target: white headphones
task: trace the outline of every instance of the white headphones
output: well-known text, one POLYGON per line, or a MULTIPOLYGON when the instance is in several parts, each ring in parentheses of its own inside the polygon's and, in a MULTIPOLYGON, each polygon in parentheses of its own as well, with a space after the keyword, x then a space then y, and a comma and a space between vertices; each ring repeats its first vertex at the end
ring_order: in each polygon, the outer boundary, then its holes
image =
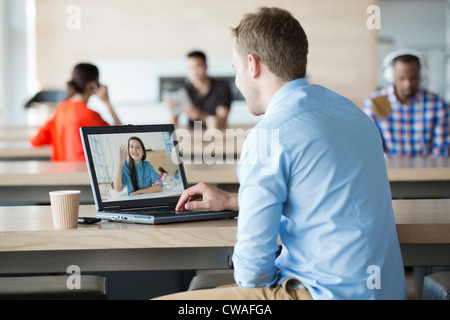
POLYGON ((423 57, 421 53, 415 50, 409 49, 401 49, 390 53, 384 58, 382 66, 383 68, 383 79, 389 83, 394 83, 394 74, 393 61, 398 57, 405 55, 411 55, 416 57, 419 59, 421 70, 421 83, 424 83, 426 80, 426 69, 423 57))

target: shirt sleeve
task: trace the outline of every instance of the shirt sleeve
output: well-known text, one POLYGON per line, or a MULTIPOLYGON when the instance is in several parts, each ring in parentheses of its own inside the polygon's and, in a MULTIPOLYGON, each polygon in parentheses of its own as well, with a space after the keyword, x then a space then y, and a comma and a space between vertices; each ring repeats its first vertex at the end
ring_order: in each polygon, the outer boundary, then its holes
POLYGON ((373 106, 371 101, 369 98, 365 100, 363 104, 363 110, 367 116, 369 116, 375 123, 376 119, 376 115, 374 109, 373 111, 373 106))
POLYGON ((219 106, 223 106, 228 108, 229 109, 231 108, 232 96, 230 87, 225 83, 223 88, 223 92, 221 101, 219 104, 219 106))
POLYGON ((285 155, 277 137, 264 139, 262 135, 278 135, 271 130, 253 129, 247 138, 241 155, 238 173, 240 186, 239 191, 239 211, 237 239, 233 255, 234 272, 236 283, 241 287, 257 287, 270 286, 277 281, 277 272, 275 264, 276 254, 279 247, 277 242, 283 206, 287 198, 288 175, 285 155))
POLYGON ((30 143, 31 145, 36 147, 38 146, 51 144, 51 129, 52 119, 48 120, 42 127, 41 126, 35 136, 30 139, 30 143))
POLYGON ((382 142, 383 150, 387 157, 390 153, 389 149, 387 148, 385 139, 383 134, 383 130, 380 126, 378 122, 376 114, 370 97, 364 101, 363 106, 363 110, 366 115, 374 122, 379 131, 382 142))
POLYGON ((447 154, 448 127, 449 116, 449 112, 448 107, 445 101, 439 100, 436 106, 437 109, 435 115, 435 125, 433 135, 433 147, 431 152, 433 156, 442 156, 447 154))

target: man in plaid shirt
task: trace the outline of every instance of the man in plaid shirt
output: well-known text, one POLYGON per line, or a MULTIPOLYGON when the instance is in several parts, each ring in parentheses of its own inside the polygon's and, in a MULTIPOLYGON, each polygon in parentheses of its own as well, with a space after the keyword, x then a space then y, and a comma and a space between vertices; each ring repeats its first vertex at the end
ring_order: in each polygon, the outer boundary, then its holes
POLYGON ((366 99, 363 106, 363 110, 376 124, 381 134, 385 153, 387 156, 396 155, 408 155, 412 156, 421 155, 443 156, 448 154, 447 147, 449 143, 448 132, 448 124, 449 112, 446 102, 438 96, 420 87, 420 61, 417 56, 406 54, 396 57, 393 61, 394 83, 375 92, 366 99))

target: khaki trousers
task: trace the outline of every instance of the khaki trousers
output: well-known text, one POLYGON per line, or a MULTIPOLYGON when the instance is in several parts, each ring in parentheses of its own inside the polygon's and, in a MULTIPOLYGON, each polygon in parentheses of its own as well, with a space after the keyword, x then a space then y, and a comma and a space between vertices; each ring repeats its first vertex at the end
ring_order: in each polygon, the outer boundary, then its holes
POLYGON ((268 287, 244 288, 239 288, 236 284, 226 285, 211 289, 195 290, 172 294, 156 298, 153 300, 312 300, 311 296, 307 289, 296 279, 287 279, 280 286, 268 287))

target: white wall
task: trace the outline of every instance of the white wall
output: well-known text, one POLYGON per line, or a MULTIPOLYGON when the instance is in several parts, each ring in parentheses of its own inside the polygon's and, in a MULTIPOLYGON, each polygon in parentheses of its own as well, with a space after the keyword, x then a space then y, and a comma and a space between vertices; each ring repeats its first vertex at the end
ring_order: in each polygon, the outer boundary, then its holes
POLYGON ((0 124, 6 124, 9 117, 8 98, 8 78, 9 73, 8 66, 9 55, 8 44, 9 40, 8 23, 8 1, 1 0, 0 3, 0 124))
MULTIPOLYGON (((192 49, 205 50, 211 62, 216 61, 219 67, 224 66, 229 70, 231 63, 232 40, 229 34, 229 28, 236 25, 245 13, 254 12, 260 6, 279 6, 292 12, 300 21, 308 35, 310 46, 308 66, 308 75, 311 82, 321 84, 349 98, 361 107, 363 99, 376 87, 376 31, 366 28, 367 9, 375 0, 214 0, 20 0, 0 0, 17 5, 31 1, 36 4, 36 29, 37 75, 41 89, 64 89, 74 64, 83 61, 99 62, 106 81, 112 59, 119 65, 125 60, 153 60, 152 64, 166 60, 169 71, 172 63, 181 67, 186 52, 192 49), (80 9, 80 29, 69 28, 67 24, 72 15, 67 11, 73 5, 80 9), (364 63, 354 63, 363 59, 364 63)), ((118 99, 113 101, 125 123, 131 114, 137 115, 148 112, 148 106, 158 104, 152 97, 152 89, 147 93, 143 92, 144 85, 129 82, 118 86, 116 79, 111 79, 111 95, 118 99), (131 112, 131 104, 143 106, 141 112, 131 112), (125 85, 129 92, 119 93, 125 85), (142 99, 133 100, 138 93, 142 99)), ((30 78, 22 77, 29 69, 29 43, 23 33, 27 28, 23 17, 11 17, 14 23, 9 31, 19 26, 21 31, 14 34, 14 46, 18 63, 12 60, 6 62, 14 68, 14 82, 24 86, 30 78)), ((17 122, 26 120, 21 114, 26 89, 14 93, 14 101, 7 106, 12 113, 9 118, 17 122)), ((232 123, 247 122, 251 117, 243 103, 237 103, 237 108, 233 104, 230 119, 232 123)), ((152 115, 162 116, 164 109, 154 107, 152 115)), ((146 74, 137 74, 134 79, 142 79, 146 74)), ((130 70, 135 69, 137 65, 131 65, 130 70)), ((153 80, 154 75, 147 73, 153 80)))
POLYGON ((381 28, 378 34, 381 41, 378 47, 379 59, 379 65, 378 82, 380 86, 385 84, 381 76, 382 71, 381 64, 384 58, 389 52, 402 48, 410 48, 418 50, 423 53, 426 60, 428 71, 428 80, 425 84, 426 87, 444 97, 446 88, 445 61, 446 39, 446 0, 411 0, 407 1, 391 0, 379 0, 378 4, 381 10, 381 28))
MULTIPOLYGON (((159 123, 170 120, 167 110, 159 99, 159 77, 164 76, 184 77, 187 70, 186 59, 119 59, 97 60, 92 61, 99 67, 101 80, 108 87, 108 91, 117 113, 123 123, 133 124, 159 123)), ((229 122, 233 124, 247 124, 256 123, 260 118, 250 114, 244 101, 232 101, 229 122)), ((208 59, 208 75, 213 76, 234 76, 234 70, 231 65, 231 59, 208 59)), ((102 102, 93 96, 89 103, 91 108, 101 113, 105 120, 112 122, 112 118, 102 102)), ((180 120, 181 124, 187 124, 187 117, 181 116, 180 120)))
MULTIPOLYGON (((231 26, 236 26, 244 14, 255 11, 260 6, 279 6, 292 12, 300 21, 308 35, 310 46, 308 66, 308 75, 313 83, 319 83, 344 95, 360 106, 365 97, 375 88, 376 32, 366 27, 366 9, 374 0, 214 0, 37 0, 37 38, 38 78, 43 89, 64 88, 74 65, 82 61, 94 61, 100 63, 105 82, 109 82, 109 67, 115 63, 118 67, 126 61, 131 61, 130 69, 124 68, 124 74, 129 75, 138 68, 132 60, 150 61, 133 79, 144 79, 146 75, 151 77, 147 84, 154 83, 154 67, 158 70, 162 61, 169 73, 172 68, 171 64, 180 66, 179 73, 184 73, 183 61, 187 52, 193 49, 201 49, 207 53, 212 68, 212 62, 225 66, 228 71, 231 67, 232 41, 229 32, 231 26), (73 5, 78 6, 80 11, 80 29, 67 28, 67 22, 71 16, 66 10, 73 5), (366 64, 354 64, 360 57, 364 57, 366 64)), ((141 83, 132 87, 131 83, 112 89, 110 94, 128 98, 138 93, 143 96, 141 83), (115 93, 123 88, 128 88, 130 92, 115 93)), ((247 114, 234 116, 232 110, 231 119, 244 119, 247 114)), ((120 109, 123 103, 123 99, 112 102, 120 109)))
POLYGON ((26 113, 24 108, 24 104, 36 91, 37 85, 35 27, 35 0, 1 0, 0 9, 0 15, 1 19, 0 26, 0 41, 1 45, 0 56, 0 64, 2 68, 0 71, 0 100, 1 124, 26 124, 26 113))

